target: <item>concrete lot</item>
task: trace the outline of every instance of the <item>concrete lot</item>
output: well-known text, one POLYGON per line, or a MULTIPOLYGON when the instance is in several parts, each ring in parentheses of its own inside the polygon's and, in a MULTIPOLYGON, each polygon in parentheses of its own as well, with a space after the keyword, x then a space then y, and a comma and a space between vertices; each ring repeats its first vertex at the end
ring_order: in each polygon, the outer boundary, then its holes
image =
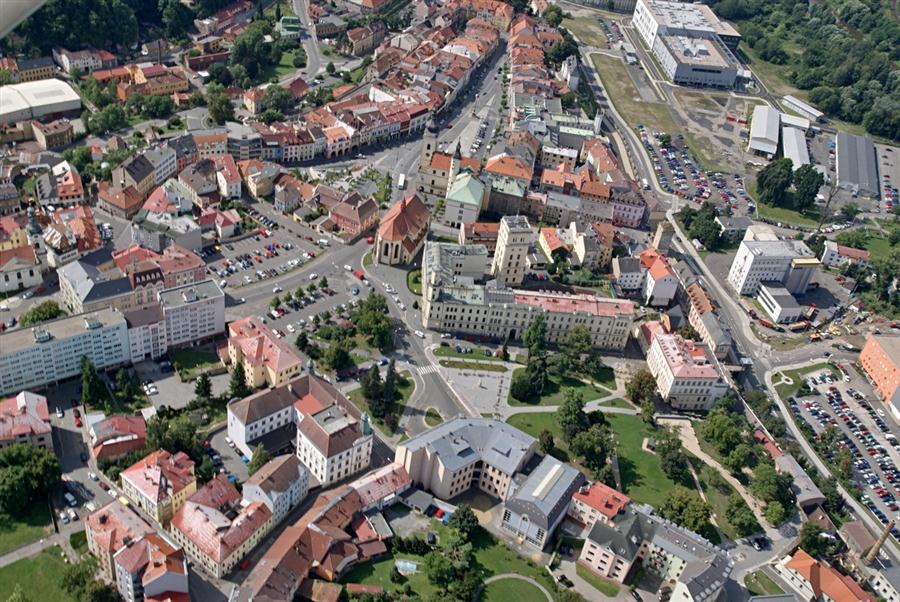
POLYGON ((886 198, 888 193, 887 188, 897 189, 900 185, 900 148, 882 144, 876 144, 876 151, 878 159, 878 174, 880 179, 881 191, 881 200, 883 211, 888 212, 890 206, 886 203, 890 202, 891 206, 900 202, 900 198, 895 190, 891 190, 891 199, 886 198))
MULTIPOLYGON (((180 409, 186 406, 194 397, 194 381, 182 382, 176 372, 163 372, 157 362, 150 360, 138 363, 134 367, 140 380, 151 380, 157 387, 159 393, 148 397, 149 401, 158 409, 162 404, 174 409, 180 409)), ((225 374, 211 376, 212 388, 213 395, 219 395, 228 390, 229 375, 225 374)))

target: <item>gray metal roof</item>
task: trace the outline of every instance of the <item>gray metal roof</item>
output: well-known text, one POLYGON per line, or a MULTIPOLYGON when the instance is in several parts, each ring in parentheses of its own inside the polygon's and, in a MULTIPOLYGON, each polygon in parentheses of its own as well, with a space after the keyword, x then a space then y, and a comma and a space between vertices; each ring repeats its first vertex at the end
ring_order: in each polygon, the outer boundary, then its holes
POLYGON ((723 346, 730 346, 732 341, 731 336, 723 330, 717 316, 712 312, 706 312, 699 317, 707 331, 711 340, 716 347, 723 346))
POLYGON ((131 284, 128 278, 123 276, 118 269, 112 269, 107 272, 101 271, 101 266, 111 259, 108 249, 102 249, 84 256, 79 260, 66 264, 58 269, 59 277, 67 280, 82 303, 98 299, 112 297, 131 292, 131 284))
POLYGON ((779 471, 790 474, 793 478, 793 488, 796 495, 798 506, 803 507, 815 504, 820 504, 824 502, 824 496, 806 472, 791 454, 784 454, 774 459, 775 463, 779 471))
POLYGON ((792 160, 792 169, 795 171, 802 166, 810 163, 810 159, 805 134, 799 128, 786 126, 782 128, 782 141, 784 156, 792 160))
POLYGON ((224 296, 224 294, 217 284, 213 280, 209 279, 200 282, 188 284, 164 290, 159 293, 159 301, 162 307, 172 307, 189 304, 204 299, 224 296))
POLYGON ((838 184, 843 187, 855 189, 868 194, 877 194, 879 190, 876 162, 876 155, 874 145, 871 139, 841 131, 836 136, 836 163, 838 184))
POLYGON ((586 482, 584 476, 576 469, 550 456, 545 456, 537 467, 508 495, 505 506, 521 516, 527 515, 531 523, 535 524, 548 531, 565 512, 573 494, 586 482))
POLYGON ((405 442, 404 446, 412 452, 425 447, 438 456, 448 470, 454 471, 480 460, 507 474, 515 474, 531 454, 536 441, 533 437, 499 420, 471 417, 458 417, 429 430, 405 442))

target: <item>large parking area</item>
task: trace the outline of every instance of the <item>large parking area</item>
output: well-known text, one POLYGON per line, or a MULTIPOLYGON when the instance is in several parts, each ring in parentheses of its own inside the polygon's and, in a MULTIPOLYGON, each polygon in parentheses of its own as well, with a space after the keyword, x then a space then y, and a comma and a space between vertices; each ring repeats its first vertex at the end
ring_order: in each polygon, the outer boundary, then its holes
POLYGON ((900 203, 900 159, 900 149, 888 145, 880 144, 876 144, 876 151, 878 162, 878 172, 880 179, 882 201, 885 212, 889 212, 895 203, 900 203))
POLYGON ((750 212, 753 205, 746 192, 743 178, 737 174, 728 174, 701 171, 699 163, 686 147, 681 135, 673 136, 667 145, 661 142, 662 132, 654 132, 643 126, 638 126, 638 133, 653 162, 659 184, 666 191, 699 204, 708 200, 735 213, 744 214, 750 212))
MULTIPOLYGON (((849 367, 838 364, 839 372, 832 373, 825 371, 808 374, 805 380, 813 391, 813 395, 789 399, 790 407, 795 416, 804 421, 818 434, 824 433, 830 426, 838 430, 841 448, 849 449, 853 457, 854 482, 865 492, 861 500, 884 525, 900 516, 900 505, 896 502, 900 492, 900 445, 897 438, 897 425, 880 406, 874 395, 869 384, 861 377, 850 371, 849 367)), ((900 541, 900 530, 893 528, 892 535, 900 541)))

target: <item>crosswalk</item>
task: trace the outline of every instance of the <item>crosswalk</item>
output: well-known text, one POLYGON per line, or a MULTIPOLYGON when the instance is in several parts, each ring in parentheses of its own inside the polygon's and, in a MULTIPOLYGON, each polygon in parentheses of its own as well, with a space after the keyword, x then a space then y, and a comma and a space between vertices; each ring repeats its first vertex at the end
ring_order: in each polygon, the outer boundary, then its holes
POLYGON ((438 372, 438 367, 432 364, 426 366, 422 366, 415 368, 420 375, 424 375, 438 372))

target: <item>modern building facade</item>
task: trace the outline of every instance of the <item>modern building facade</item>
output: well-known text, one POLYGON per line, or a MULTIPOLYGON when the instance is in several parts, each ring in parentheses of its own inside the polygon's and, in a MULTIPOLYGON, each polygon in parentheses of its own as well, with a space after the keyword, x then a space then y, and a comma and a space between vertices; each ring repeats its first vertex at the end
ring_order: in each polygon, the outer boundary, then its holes
POLYGON ((775 323, 792 323, 798 321, 802 315, 803 309, 796 301, 789 291, 778 283, 766 282, 761 282, 759 288, 757 298, 763 308, 775 323))
POLYGON ((727 281, 740 295, 756 295, 762 282, 780 282, 792 295, 805 294, 812 275, 820 263, 804 242, 792 240, 780 240, 771 228, 764 226, 755 226, 748 228, 730 268, 727 281))
POLYGON ((869 335, 860 355, 859 361, 881 400, 890 407, 895 416, 900 416, 900 336, 894 335, 869 335))

